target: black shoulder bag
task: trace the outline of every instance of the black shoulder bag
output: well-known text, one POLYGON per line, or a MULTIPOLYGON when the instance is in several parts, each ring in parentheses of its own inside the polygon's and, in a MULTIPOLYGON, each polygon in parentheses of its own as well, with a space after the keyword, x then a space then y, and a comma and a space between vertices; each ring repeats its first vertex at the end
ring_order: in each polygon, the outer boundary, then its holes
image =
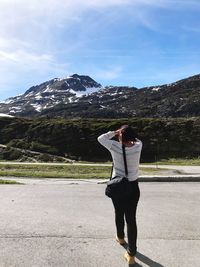
POLYGON ((123 155, 124 162, 125 174, 126 176, 117 176, 111 177, 107 184, 105 191, 105 195, 111 198, 123 199, 131 195, 131 190, 129 182, 127 177, 128 176, 128 172, 126 158, 125 147, 126 146, 122 145, 123 155))

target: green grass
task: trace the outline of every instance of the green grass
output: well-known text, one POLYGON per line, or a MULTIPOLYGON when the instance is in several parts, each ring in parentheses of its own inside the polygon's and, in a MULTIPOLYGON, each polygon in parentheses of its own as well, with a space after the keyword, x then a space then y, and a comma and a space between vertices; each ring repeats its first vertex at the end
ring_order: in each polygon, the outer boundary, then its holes
POLYGON ((0 179, 0 184, 21 184, 21 183, 11 180, 6 180, 0 179))
POLYGON ((107 178, 109 175, 110 171, 110 167, 98 166, 86 166, 64 165, 44 165, 30 164, 26 165, 26 164, 21 165, 13 164, 15 165, 9 164, 1 164, 0 167, 0 175, 5 176, 23 177, 44 178, 75 178, 73 179, 80 178, 107 178))
MULTIPOLYGON (((110 177, 111 170, 111 166, 80 166, 71 164, 55 165, 51 164, 47 165, 47 164, 43 165, 31 164, 5 164, 1 163, 0 166, 0 176, 24 177, 39 178, 62 178, 85 179, 96 179, 94 178, 102 179, 106 179, 110 177)), ((167 171, 166 169, 152 168, 140 168, 140 174, 158 174, 162 171, 167 171)))

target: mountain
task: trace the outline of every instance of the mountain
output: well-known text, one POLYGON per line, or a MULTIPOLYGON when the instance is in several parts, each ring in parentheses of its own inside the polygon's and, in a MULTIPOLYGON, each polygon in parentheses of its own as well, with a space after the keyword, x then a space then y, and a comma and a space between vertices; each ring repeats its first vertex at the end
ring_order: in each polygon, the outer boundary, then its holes
POLYGON ((91 93, 102 88, 100 84, 96 82, 88 76, 74 74, 74 75, 62 79, 56 78, 51 80, 30 88, 23 94, 15 97, 12 97, 3 102, 0 103, 0 112, 5 113, 12 115, 19 116, 36 116, 41 113, 41 111, 52 108, 59 104, 68 104, 72 102, 74 103, 78 101, 79 98, 83 96, 91 93))
POLYGON ((170 84, 140 88, 123 86, 109 86, 103 87, 88 76, 74 74, 64 79, 57 78, 41 84, 37 86, 33 86, 22 95, 8 99, 4 103, 0 103, 0 112, 23 117, 38 117, 43 116, 54 117, 59 116, 69 118, 110 118, 143 117, 185 117, 200 116, 200 75, 196 75, 170 84))

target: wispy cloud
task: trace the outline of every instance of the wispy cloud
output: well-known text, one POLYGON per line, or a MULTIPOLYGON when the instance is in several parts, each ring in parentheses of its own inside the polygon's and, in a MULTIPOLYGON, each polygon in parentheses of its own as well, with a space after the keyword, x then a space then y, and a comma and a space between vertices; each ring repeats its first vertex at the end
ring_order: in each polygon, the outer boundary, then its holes
POLYGON ((42 54, 24 51, 25 50, 17 50, 13 52, 7 52, 0 50, 0 85, 1 99, 5 99, 11 96, 21 93, 25 90, 31 86, 44 81, 55 77, 59 77, 63 75, 63 73, 69 73, 69 64, 65 63, 59 63, 52 55, 48 54, 42 54))
MULTIPOLYGON (((0 91, 20 86, 20 81, 23 86, 41 81, 49 78, 72 73, 72 71, 83 71, 87 74, 92 75, 98 79, 113 80, 118 78, 126 68, 126 64, 131 62, 133 67, 135 58, 143 58, 154 51, 158 54, 163 52, 156 39, 156 34, 166 34, 168 24, 162 24, 160 12, 164 11, 177 12, 181 12, 178 10, 198 10, 200 7, 200 2, 196 0, 105 0, 34 0, 30 1, 24 0, 0 0, 0 19, 1 23, 0 32, 0 91), (149 42, 146 36, 150 31, 155 34, 149 42), (149 32, 142 33, 143 28, 149 32), (126 30, 129 26, 130 30, 126 30)), ((191 28, 191 24, 187 24, 185 30, 194 32, 198 32, 198 28, 191 28)))
POLYGON ((26 67, 29 66, 32 68, 34 65, 35 64, 41 64, 41 62, 46 62, 48 63, 52 61, 52 56, 47 54, 43 54, 39 55, 38 54, 28 53, 22 50, 17 50, 17 51, 9 53, 10 52, 0 51, 0 62, 6 62, 10 61, 12 63, 18 63, 23 62, 23 63, 26 67))

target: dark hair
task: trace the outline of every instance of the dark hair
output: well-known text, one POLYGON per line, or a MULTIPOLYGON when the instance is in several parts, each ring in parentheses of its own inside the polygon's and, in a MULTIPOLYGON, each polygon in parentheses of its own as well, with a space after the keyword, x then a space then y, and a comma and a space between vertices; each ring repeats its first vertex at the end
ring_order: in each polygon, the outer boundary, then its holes
POLYGON ((122 134, 122 141, 125 142, 132 141, 136 141, 137 136, 135 132, 131 126, 125 125, 120 128, 123 129, 122 134))

